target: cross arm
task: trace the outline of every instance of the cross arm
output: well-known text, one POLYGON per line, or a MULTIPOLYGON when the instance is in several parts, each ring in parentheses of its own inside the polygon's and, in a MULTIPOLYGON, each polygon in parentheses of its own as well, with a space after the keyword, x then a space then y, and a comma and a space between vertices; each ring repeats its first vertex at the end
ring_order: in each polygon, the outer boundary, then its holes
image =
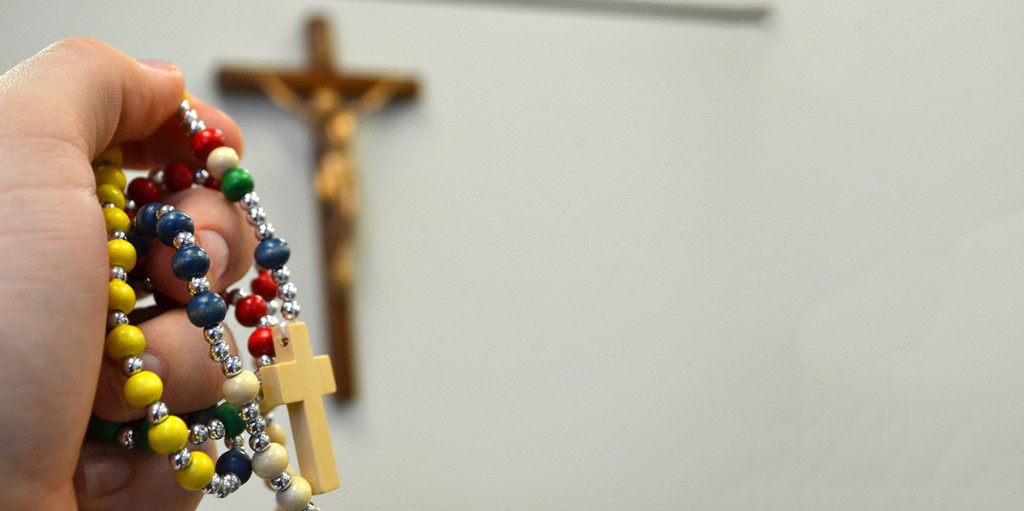
POLYGON ((312 94, 316 89, 327 88, 337 90, 347 96, 359 96, 383 81, 394 83, 394 98, 413 99, 417 97, 419 92, 418 82, 412 78, 349 74, 344 75, 306 71, 269 71, 255 67, 246 68, 223 68, 219 73, 218 81, 221 88, 226 91, 262 93, 261 78, 270 74, 276 76, 290 88, 300 94, 312 94))

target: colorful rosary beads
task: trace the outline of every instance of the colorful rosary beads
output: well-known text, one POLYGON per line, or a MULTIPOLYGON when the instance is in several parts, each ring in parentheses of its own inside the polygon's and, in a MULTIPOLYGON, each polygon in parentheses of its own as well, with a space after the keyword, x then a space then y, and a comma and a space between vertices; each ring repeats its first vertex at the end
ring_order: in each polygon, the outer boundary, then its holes
POLYGON ((286 242, 277 237, 253 188, 252 175, 240 167, 237 152, 225 145, 220 130, 206 128, 186 99, 178 106, 178 120, 190 138, 195 155, 206 162, 206 168, 195 171, 176 163, 146 178, 135 179, 127 188, 130 199, 125 198, 126 178, 120 169, 121 155, 118 148, 107 149, 94 162, 98 196, 106 223, 111 274, 108 293, 108 330, 105 354, 120 365, 125 378, 123 397, 130 406, 146 410, 146 419, 137 425, 118 425, 95 418, 90 428, 95 438, 112 438, 129 449, 137 446, 168 457, 181 487, 223 497, 236 491, 255 472, 275 491, 278 505, 285 511, 314 511, 311 484, 292 471, 279 427, 273 431, 260 406, 262 396, 259 369, 274 364, 273 329, 279 322, 273 312, 278 311, 286 322, 298 318, 297 289, 285 264, 291 254, 286 242), (203 330, 212 361, 217 362, 226 378, 222 387, 225 403, 181 417, 170 414, 162 400, 163 384, 159 376, 144 369, 140 354, 146 349, 142 330, 128 323, 128 315, 135 307, 136 295, 130 281, 145 290, 152 289, 138 258, 145 256, 154 239, 176 250, 170 265, 175 277, 187 283, 191 297, 185 307, 189 322, 203 330), (208 254, 197 242, 194 223, 188 215, 160 202, 161 184, 169 191, 180 191, 195 185, 220 189, 227 200, 242 204, 259 240, 254 256, 259 275, 252 283, 252 296, 236 289, 228 293, 228 300, 213 292, 206 274, 211 266, 208 254), (249 339, 249 350, 258 360, 256 372, 245 370, 224 339, 224 324, 229 303, 236 306, 236 317, 244 326, 258 326, 249 339), (224 438, 228 449, 215 463, 202 451, 191 451, 187 446, 224 438), (241 431, 248 433, 248 445, 254 452, 251 460, 245 452, 241 431))

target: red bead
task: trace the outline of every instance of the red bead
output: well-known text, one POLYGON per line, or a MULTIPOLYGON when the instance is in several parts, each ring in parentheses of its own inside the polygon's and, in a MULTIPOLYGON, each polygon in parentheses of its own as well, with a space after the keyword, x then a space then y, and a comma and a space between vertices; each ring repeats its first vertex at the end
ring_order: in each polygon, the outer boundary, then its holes
POLYGON ((208 188, 219 191, 221 188, 221 183, 219 179, 214 178, 210 177, 212 178, 207 179, 205 186, 208 188))
POLYGON ((251 355, 258 358, 264 355, 270 356, 274 356, 273 334, 271 327, 261 327, 253 331, 249 338, 248 345, 248 349, 251 355))
POLYGON ((235 315, 240 324, 251 327, 259 324, 259 319, 267 314, 267 304, 263 297, 259 295, 250 295, 238 301, 235 311, 235 315))
POLYGON ((152 202, 156 202, 160 200, 160 191, 158 186, 152 179, 145 177, 139 177, 132 180, 128 186, 128 196, 135 202, 137 207, 139 207, 152 202))
POLYGON ((191 187, 194 180, 194 176, 192 170, 185 164, 181 162, 176 162, 171 164, 164 169, 164 182, 168 190, 175 192, 187 189, 191 187))
POLYGON ((266 300, 271 300, 275 298, 279 286, 273 281, 269 270, 261 270, 258 276, 251 281, 251 289, 254 294, 262 297, 266 300))
POLYGON ((191 145, 196 157, 205 162, 210 153, 215 149, 224 145, 224 135, 221 130, 214 128, 208 128, 201 131, 191 138, 191 145))

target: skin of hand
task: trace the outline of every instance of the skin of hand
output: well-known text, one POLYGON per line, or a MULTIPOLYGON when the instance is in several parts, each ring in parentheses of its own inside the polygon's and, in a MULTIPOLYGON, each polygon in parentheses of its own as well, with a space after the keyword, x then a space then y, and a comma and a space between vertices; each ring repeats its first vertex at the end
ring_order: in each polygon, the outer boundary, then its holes
MULTIPOLYGON (((0 252, 6 275, 0 322, 5 327, 0 342, 0 426, 5 441, 0 453, 0 476, 5 510, 179 510, 196 508, 202 493, 180 489, 166 458, 84 440, 91 413, 108 420, 125 421, 142 417, 144 411, 128 408, 121 396, 123 377, 117 364, 104 356, 108 269, 104 220, 96 196, 91 160, 110 144, 122 144, 126 168, 157 168, 178 160, 200 167, 181 128, 171 120, 184 92, 184 80, 178 68, 162 62, 135 60, 101 42, 89 39, 67 39, 54 44, 0 76, 0 252)), ((181 309, 144 312, 132 320, 146 335, 145 365, 164 379, 164 398, 172 413, 183 413, 216 403, 223 379, 218 366, 208 360, 208 345, 181 309)), ((166 201, 195 219, 197 242, 210 254, 213 290, 221 291, 248 271, 255 240, 241 211, 213 190, 195 189, 172 194, 166 201)), ((156 242, 144 262, 158 290, 184 303, 189 297, 187 286, 170 273, 171 249, 156 242)), ((207 125, 224 131, 227 144, 242 152, 242 138, 237 126, 224 114, 189 96, 207 125)))

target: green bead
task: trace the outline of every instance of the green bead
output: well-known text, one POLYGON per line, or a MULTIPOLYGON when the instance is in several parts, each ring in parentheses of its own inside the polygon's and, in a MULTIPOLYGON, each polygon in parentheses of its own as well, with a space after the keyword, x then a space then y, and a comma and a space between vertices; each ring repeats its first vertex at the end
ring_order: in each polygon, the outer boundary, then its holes
POLYGON ((133 434, 134 442, 134 449, 141 449, 145 452, 151 454, 155 454, 155 452, 149 444, 148 435, 151 425, 148 421, 142 421, 134 430, 133 434))
POLYGON ((95 440, 105 443, 111 443, 115 442, 122 424, 115 422, 107 421, 96 416, 92 416, 88 425, 88 435, 95 440))
POLYGON ((216 417, 224 424, 227 437, 234 437, 241 434, 244 430, 244 422, 238 413, 239 407, 228 402, 224 402, 217 407, 216 417))
POLYGON ((240 168, 232 168, 225 173, 221 181, 221 188, 222 192, 227 199, 231 201, 237 201, 243 198, 245 194, 250 193, 254 187, 254 182, 252 176, 247 170, 240 168))

